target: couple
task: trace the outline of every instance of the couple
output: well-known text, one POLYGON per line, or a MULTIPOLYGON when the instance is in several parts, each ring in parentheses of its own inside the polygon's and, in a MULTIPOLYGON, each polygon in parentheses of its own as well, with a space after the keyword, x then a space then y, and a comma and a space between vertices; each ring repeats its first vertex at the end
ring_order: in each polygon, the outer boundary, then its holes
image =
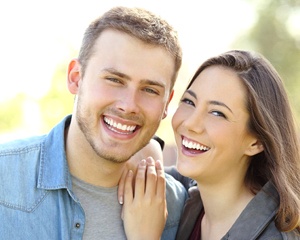
POLYGON ((133 169, 126 172, 128 159, 141 149, 146 146, 155 133, 161 120, 166 117, 168 105, 173 95, 173 88, 181 62, 181 52, 176 33, 168 23, 146 10, 118 7, 110 10, 92 23, 86 30, 78 58, 71 61, 68 67, 67 82, 69 91, 76 96, 72 116, 68 116, 47 135, 11 142, 0 146, 0 215, 3 221, 0 227, 1 236, 5 239, 160 239, 176 239, 192 239, 247 239, 253 234, 252 239, 297 239, 296 230, 299 226, 299 173, 299 147, 289 105, 280 78, 265 60, 243 51, 232 51, 206 61, 198 70, 183 96, 172 122, 179 150, 177 168, 180 174, 174 168, 169 171, 178 180, 194 179, 198 185, 190 187, 188 200, 184 186, 164 172, 161 162, 149 158, 140 162, 136 174, 134 191, 132 185, 134 174, 133 169), (118 182, 125 172, 124 209, 117 201, 118 182))
MULTIPOLYGON (((176 239, 235 239, 239 240, 258 239, 300 239, 300 206, 299 141, 287 95, 281 79, 276 71, 268 61, 261 55, 248 51, 232 50, 206 60, 198 69, 188 85, 172 118, 172 124, 178 150, 177 167, 165 170, 184 184, 189 192, 189 197, 186 201, 181 218, 176 239)), ((128 174, 125 184, 125 203, 127 196, 131 202, 133 191, 131 187, 131 174, 128 174)), ((142 184, 136 184, 134 191, 139 193, 142 184)))

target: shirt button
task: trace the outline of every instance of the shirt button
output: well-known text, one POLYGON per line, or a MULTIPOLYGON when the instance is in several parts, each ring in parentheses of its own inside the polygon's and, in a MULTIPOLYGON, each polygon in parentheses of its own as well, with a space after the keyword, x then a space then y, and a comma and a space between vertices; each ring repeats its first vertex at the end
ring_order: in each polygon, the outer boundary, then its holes
POLYGON ((77 229, 80 228, 81 224, 80 226, 80 223, 76 223, 75 226, 77 229))

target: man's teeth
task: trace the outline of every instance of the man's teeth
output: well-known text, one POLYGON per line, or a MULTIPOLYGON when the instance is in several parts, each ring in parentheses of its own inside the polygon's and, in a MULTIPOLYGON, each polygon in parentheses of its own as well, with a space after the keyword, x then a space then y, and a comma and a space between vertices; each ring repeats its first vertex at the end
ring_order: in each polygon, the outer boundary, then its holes
POLYGON ((209 150, 209 148, 205 146, 201 145, 198 143, 186 140, 187 139, 183 139, 182 142, 183 146, 185 146, 187 148, 194 149, 198 150, 205 151, 209 150))
POLYGON ((104 117, 104 121, 109 125, 110 125, 110 126, 123 131, 129 131, 131 132, 135 130, 136 129, 136 125, 132 126, 124 125, 120 123, 115 122, 113 119, 110 119, 106 117, 104 117))

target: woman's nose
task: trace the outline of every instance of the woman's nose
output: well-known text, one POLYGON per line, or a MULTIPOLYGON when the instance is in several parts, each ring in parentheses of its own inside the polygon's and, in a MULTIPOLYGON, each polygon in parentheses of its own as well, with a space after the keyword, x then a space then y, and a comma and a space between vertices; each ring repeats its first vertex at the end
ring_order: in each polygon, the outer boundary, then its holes
POLYGON ((183 123, 184 127, 189 131, 196 132, 194 133, 199 133, 203 132, 205 128, 204 123, 204 117, 202 113, 198 111, 194 111, 191 115, 190 113, 189 116, 187 116, 183 123))

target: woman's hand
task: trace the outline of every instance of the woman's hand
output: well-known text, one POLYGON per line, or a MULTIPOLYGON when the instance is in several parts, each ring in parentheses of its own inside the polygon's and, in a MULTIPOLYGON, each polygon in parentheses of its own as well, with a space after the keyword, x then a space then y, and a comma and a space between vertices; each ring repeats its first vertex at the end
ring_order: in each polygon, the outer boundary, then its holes
POLYGON ((125 163, 123 173, 120 179, 118 187, 118 200, 120 204, 123 204, 123 197, 124 193, 125 179, 127 174, 129 170, 132 170, 134 175, 133 179, 135 179, 136 172, 140 161, 147 158, 147 157, 151 157, 154 159, 158 159, 162 161, 163 161, 163 153, 160 145, 156 140, 152 139, 151 139, 147 145, 134 155, 125 163))
POLYGON ((150 239, 160 239, 167 219, 166 193, 165 178, 163 166, 159 160, 155 162, 150 156, 149 158, 140 161, 135 178, 134 189, 133 186, 134 175, 132 170, 129 170, 125 180, 124 194, 123 215, 124 226, 127 238, 132 240, 143 239, 143 240, 150 239))

